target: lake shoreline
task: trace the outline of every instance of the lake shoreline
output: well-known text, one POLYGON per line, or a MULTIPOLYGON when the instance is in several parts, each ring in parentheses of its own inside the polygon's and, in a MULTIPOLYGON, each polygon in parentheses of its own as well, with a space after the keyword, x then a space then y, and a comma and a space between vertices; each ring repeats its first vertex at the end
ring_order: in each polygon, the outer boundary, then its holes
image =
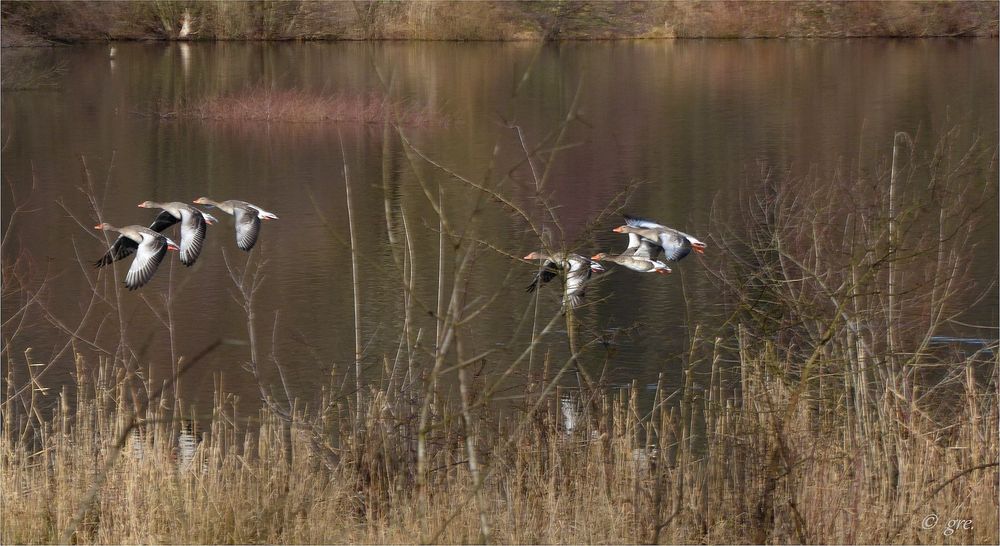
POLYGON ((390 4, 368 3, 281 2, 277 3, 249 2, 235 6, 210 3, 184 3, 7 2, 3 14, 2 47, 25 47, 113 40, 136 41, 490 41, 533 42, 542 41, 605 41, 647 39, 786 39, 992 37, 998 36, 998 6, 996 2, 927 3, 923 2, 676 2, 641 3, 615 2, 493 2, 489 3, 429 2, 414 0, 390 4))

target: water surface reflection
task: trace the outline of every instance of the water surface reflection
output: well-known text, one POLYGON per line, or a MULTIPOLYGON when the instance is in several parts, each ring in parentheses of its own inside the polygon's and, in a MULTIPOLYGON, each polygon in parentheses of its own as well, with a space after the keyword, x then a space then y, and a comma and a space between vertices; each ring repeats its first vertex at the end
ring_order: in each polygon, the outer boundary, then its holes
MULTIPOLYGON (((515 213, 406 151, 398 138, 379 124, 228 123, 149 115, 254 86, 327 94, 379 94, 390 77, 394 97, 448 115, 448 124, 403 127, 414 147, 470 181, 501 184, 502 193, 563 243, 584 253, 621 250, 624 238, 611 232, 618 218, 594 219, 625 188, 635 186, 626 208, 711 240, 714 217, 724 219, 738 211, 740 191, 767 169, 833 174, 884 167, 895 130, 911 131, 925 146, 956 125, 997 146, 997 40, 847 41, 686 41, 571 43, 556 45, 423 43, 121 44, 112 65, 103 46, 69 47, 35 53, 62 67, 56 86, 3 93, 4 227, 11 221, 13 194, 35 212, 19 216, 5 234, 4 261, 9 266, 20 251, 34 265, 36 284, 46 270, 52 279, 42 296, 52 317, 74 326, 85 313, 91 281, 106 289, 111 278, 85 265, 103 252, 102 243, 79 226, 94 221, 84 196, 81 158, 85 158, 107 221, 124 224, 149 222, 138 201, 190 200, 201 195, 249 200, 277 213, 282 220, 268 224, 251 259, 265 262, 255 308, 262 351, 286 365, 291 391, 308 400, 331 373, 350 374, 354 357, 353 291, 341 144, 351 173, 360 257, 360 301, 364 367, 370 378, 382 377, 399 352, 404 293, 399 279, 412 269, 418 313, 412 326, 423 344, 433 343, 439 267, 437 197, 460 229, 474 216, 483 247, 465 277, 467 303, 489 303, 470 328, 468 354, 486 353, 484 373, 496 373, 519 354, 531 334, 532 298, 523 291, 534 270, 516 259, 540 244, 515 213), (547 172, 543 193, 552 211, 542 205, 514 123, 521 127, 537 173, 547 172), (412 246, 403 258, 404 223, 412 246)), ((654 383, 661 371, 671 386, 679 380, 676 355, 685 350, 693 323, 711 325, 722 309, 706 261, 688 257, 668 279, 613 271, 596 282, 581 316, 581 340, 595 341, 584 360, 595 376, 603 372, 609 383, 654 383)), ((248 359, 246 320, 235 301, 226 261, 241 268, 248 256, 235 249, 229 218, 211 230, 202 260, 188 270, 172 260, 145 291, 121 296, 130 341, 161 378, 170 372, 171 342, 158 319, 168 282, 174 282, 175 354, 188 356, 218 337, 232 341, 184 378, 185 396, 206 401, 219 377, 224 389, 252 399, 258 391, 241 365, 248 359)), ((32 314, 11 347, 13 355, 30 346, 42 361, 61 348, 60 327, 41 314, 32 314)), ((996 276, 997 212, 992 204, 983 212, 982 243, 974 257, 975 276, 985 284, 996 276)), ((108 348, 116 343, 110 304, 100 302, 78 337, 108 348)), ((971 307, 966 322, 997 325, 996 293, 971 307)), ((566 358, 566 338, 557 331, 541 346, 536 360, 566 358)), ((67 353, 47 375, 51 383, 69 383, 74 364, 67 353)), ((558 310, 557 290, 548 289, 541 296, 543 319, 558 310)), ((4 292, 4 315, 14 312, 21 300, 4 292)), ((453 264, 446 248, 446 278, 453 264)))

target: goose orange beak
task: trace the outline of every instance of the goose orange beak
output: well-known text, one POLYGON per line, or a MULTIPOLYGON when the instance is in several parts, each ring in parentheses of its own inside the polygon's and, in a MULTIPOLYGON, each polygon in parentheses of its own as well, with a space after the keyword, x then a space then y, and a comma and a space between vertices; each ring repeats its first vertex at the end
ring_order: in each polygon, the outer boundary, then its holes
POLYGON ((96 225, 94 227, 95 230, 100 230, 102 227, 102 225, 100 224, 96 225))
POLYGON ((615 228, 611 231, 617 232, 615 233, 620 233, 624 232, 624 227, 622 226, 620 226, 615 228))
POLYGON ((168 250, 173 251, 178 251, 179 249, 180 248, 175 245, 171 244, 168 244, 167 247, 168 250))

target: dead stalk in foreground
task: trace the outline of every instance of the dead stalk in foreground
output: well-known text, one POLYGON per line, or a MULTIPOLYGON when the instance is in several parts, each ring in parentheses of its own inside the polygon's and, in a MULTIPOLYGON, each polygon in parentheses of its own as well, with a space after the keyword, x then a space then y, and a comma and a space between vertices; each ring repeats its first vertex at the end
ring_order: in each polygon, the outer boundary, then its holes
POLYGON ((354 318, 355 362, 357 417, 359 425, 361 421, 362 394, 362 374, 361 363, 362 355, 359 299, 360 295, 357 252, 357 240, 355 232, 353 210, 351 196, 351 185, 348 162, 342 136, 338 129, 338 135, 343 163, 343 171, 345 187, 345 196, 348 215, 348 222, 350 238, 350 245, 352 272, 353 313, 354 318))

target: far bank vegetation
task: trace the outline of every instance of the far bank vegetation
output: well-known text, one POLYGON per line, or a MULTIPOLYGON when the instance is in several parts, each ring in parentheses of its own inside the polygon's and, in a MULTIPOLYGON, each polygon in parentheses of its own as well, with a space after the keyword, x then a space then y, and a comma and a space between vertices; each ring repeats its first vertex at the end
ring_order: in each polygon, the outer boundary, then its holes
POLYGON ((617 2, 595 1, 563 2, 466 2, 425 0, 333 2, 303 0, 205 1, 103 2, 90 0, 75 2, 5 2, 3 6, 4 45, 36 45, 47 42, 70 42, 100 40, 176 40, 386 40, 407 39, 430 40, 540 40, 657 38, 870 37, 997 36, 998 9, 997 2, 933 2, 911 1, 875 2, 794 1, 730 2, 699 1, 681 2, 617 2))

